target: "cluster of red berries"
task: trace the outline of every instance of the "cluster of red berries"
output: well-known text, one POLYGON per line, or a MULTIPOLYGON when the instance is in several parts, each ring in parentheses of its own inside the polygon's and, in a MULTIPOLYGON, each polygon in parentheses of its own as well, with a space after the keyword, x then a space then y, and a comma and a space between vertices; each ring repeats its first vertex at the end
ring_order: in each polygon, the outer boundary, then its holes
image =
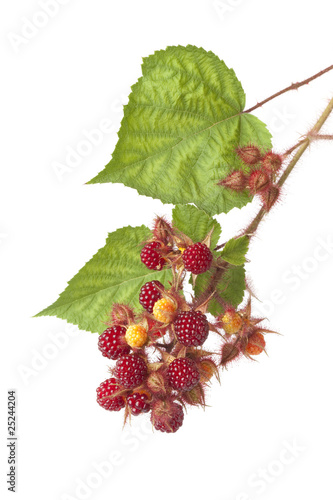
MULTIPOLYGON (((143 309, 138 315, 129 306, 122 304, 113 304, 109 326, 98 339, 98 346, 103 356, 116 362, 114 367, 110 369, 111 377, 103 382, 97 389, 97 403, 108 411, 115 411, 125 408, 125 421, 132 416, 150 412, 152 425, 158 430, 165 432, 176 432, 182 424, 184 417, 184 409, 188 406, 205 406, 205 391, 213 374, 218 378, 218 366, 224 367, 241 354, 248 356, 261 353, 265 346, 262 334, 266 332, 255 325, 260 321, 251 319, 249 309, 238 312, 226 306, 224 316, 216 318, 215 323, 210 323, 207 318, 205 306, 195 308, 187 303, 177 287, 173 285, 167 290, 160 281, 154 280, 143 284, 139 294, 139 301, 143 309), (218 333, 223 340, 219 353, 213 353, 202 349, 210 331, 218 333)), ((178 232, 176 238, 170 224, 159 218, 156 222, 152 240, 146 242, 141 252, 141 260, 150 269, 160 270, 167 265, 174 266, 179 273, 191 272, 196 275, 205 272, 215 265, 213 261, 213 255, 206 243, 194 243, 178 232)))
MULTIPOLYGON (((188 246, 183 252, 181 257, 185 270, 197 275, 205 272, 210 268, 213 258, 212 252, 210 250, 204 243, 198 242, 188 246)), ((167 264, 168 260, 171 262, 178 256, 162 243, 158 241, 152 241, 144 246, 141 252, 141 260, 150 270, 160 270, 167 264)))
POLYGON ((252 195, 259 195, 264 206, 268 212, 278 199, 280 193, 280 189, 276 183, 277 174, 281 171, 283 160, 282 156, 272 151, 262 153, 258 147, 254 145, 249 145, 236 149, 238 155, 247 169, 243 170, 235 170, 228 175, 225 179, 218 183, 234 191, 240 191, 249 190, 252 195))

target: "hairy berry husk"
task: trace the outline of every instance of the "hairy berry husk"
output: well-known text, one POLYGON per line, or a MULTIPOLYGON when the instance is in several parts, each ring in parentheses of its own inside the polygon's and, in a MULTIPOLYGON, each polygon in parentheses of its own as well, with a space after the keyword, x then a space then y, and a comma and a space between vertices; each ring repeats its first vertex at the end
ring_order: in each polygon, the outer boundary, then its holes
POLYGON ((158 280, 154 280, 149 282, 142 286, 139 297, 139 301, 143 308, 147 310, 150 314, 153 312, 153 307, 157 300, 159 300, 162 296, 156 285, 161 289, 164 289, 164 286, 158 280))
POLYGON ((222 346, 221 355, 221 360, 220 362, 221 366, 225 368, 229 363, 235 360, 241 355, 241 351, 239 345, 231 342, 227 342, 222 346))
POLYGON ((271 151, 266 153, 262 160, 262 166, 270 173, 276 173, 281 169, 282 165, 282 156, 271 151))
POLYGON ((186 346, 199 346, 203 344, 207 338, 209 333, 209 325, 207 319, 205 315, 199 311, 181 311, 174 322, 174 330, 178 340, 180 343, 186 346))
POLYGON ((151 416, 151 421, 156 430, 168 433, 174 433, 182 426, 184 417, 184 413, 182 407, 178 404, 173 402, 158 400, 153 406, 151 416))
POLYGON ((160 248, 161 244, 156 241, 154 241, 147 244, 142 248, 140 257, 142 262, 150 269, 155 270, 161 270, 167 262, 165 260, 156 249, 160 248))
POLYGON ((156 371, 149 374, 146 384, 150 392, 161 397, 163 397, 167 392, 165 375, 160 371, 156 371))
POLYGON ((241 170, 238 170, 231 172, 226 178, 218 182, 218 184, 223 186, 234 191, 239 191, 237 192, 243 191, 246 189, 248 181, 248 176, 241 170))
POLYGON ((134 310, 128 306, 129 305, 123 304, 115 303, 112 308, 110 316, 111 316, 111 326, 118 325, 123 326, 128 325, 134 321, 134 310))
POLYGON ((182 257, 185 269, 190 272, 197 275, 206 272, 210 268, 213 259, 213 255, 209 248, 204 244, 199 242, 192 245, 188 246, 184 252, 183 251, 182 257))
POLYGON ((167 372, 167 376, 171 387, 176 390, 185 391, 189 391, 195 387, 199 383, 200 375, 195 363, 192 359, 188 358, 178 358, 171 362, 168 368, 167 372))
POLYGON ((153 224, 153 231, 152 231, 155 239, 162 242, 166 245, 172 241, 172 236, 173 232, 172 227, 166 219, 162 217, 156 217, 153 224))
POLYGON ((257 169, 259 170, 255 170, 250 174, 249 181, 248 185, 251 193, 254 194, 261 192, 269 188, 269 187, 271 183, 269 176, 266 172, 266 171, 262 169, 257 169))
POLYGON ((250 165, 254 165, 258 163, 260 161, 261 157, 261 153, 258 147, 257 147, 253 145, 248 145, 243 147, 239 147, 236 151, 238 155, 244 163, 250 165))
POLYGON ((130 353, 130 346, 126 343, 125 338, 126 330, 123 326, 116 325, 105 330, 100 336, 98 340, 98 347, 104 356, 110 359, 115 360, 122 356, 130 353))
POLYGON ((133 388, 138 386, 142 384, 145 379, 147 375, 147 366, 145 362, 142 358, 135 354, 131 354, 122 357, 117 361, 114 373, 116 377, 122 385, 126 388, 133 388))
POLYGON ((96 391, 97 393, 97 400, 98 404, 107 410, 112 411, 118 411, 125 406, 125 402, 124 397, 120 396, 112 397, 113 394, 122 389, 118 384, 116 378, 109 378, 100 384, 96 391))
POLYGON ((269 211, 277 201, 279 197, 280 193, 280 189, 278 186, 272 185, 268 190, 261 193, 260 194, 261 199, 264 207, 267 211, 269 211))

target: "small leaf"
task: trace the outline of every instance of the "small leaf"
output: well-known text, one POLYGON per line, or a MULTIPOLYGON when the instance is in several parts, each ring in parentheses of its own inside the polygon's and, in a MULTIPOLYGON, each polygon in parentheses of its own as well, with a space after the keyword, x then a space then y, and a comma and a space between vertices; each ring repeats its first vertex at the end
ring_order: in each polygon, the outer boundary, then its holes
POLYGON ((149 270, 140 260, 141 243, 151 236, 150 230, 144 226, 134 228, 129 226, 109 234, 105 246, 97 252, 89 262, 72 278, 67 287, 55 303, 40 312, 36 316, 56 316, 76 325, 83 330, 101 333, 107 328, 104 324, 112 307, 112 303, 123 303, 139 308, 139 292, 144 283, 156 279, 165 285, 172 280, 172 274, 170 270, 155 271, 149 270))
POLYGON ((134 188, 141 194, 160 199, 163 203, 182 204, 193 203, 211 215, 227 212, 235 207, 241 207, 253 199, 247 191, 236 192, 217 184, 233 171, 246 168, 235 151, 237 147, 253 143, 266 150, 271 148, 271 136, 263 122, 254 116, 243 112, 245 104, 245 93, 233 70, 228 68, 215 54, 193 46, 170 46, 144 59, 142 67, 142 76, 132 88, 118 135, 119 139, 110 162, 90 183, 116 182, 134 188))
POLYGON ((242 236, 242 237, 230 239, 225 245, 220 255, 221 258, 229 263, 237 266, 242 265, 246 262, 245 256, 248 250, 249 244, 249 238, 246 236, 242 236))
MULTIPOLYGON (((227 304, 237 307, 242 302, 246 286, 245 279, 245 271, 244 266, 234 266, 230 265, 217 287, 217 291, 220 299, 221 299, 227 304)), ((211 272, 210 271, 198 276, 194 288, 196 297, 198 297, 207 287, 211 277, 211 272)), ((222 304, 214 298, 212 298, 209 304, 208 310, 212 315, 217 316, 224 311, 222 304)))
POLYGON ((211 248, 213 248, 217 245, 221 232, 221 228, 219 223, 205 212, 192 205, 177 205, 173 210, 173 226, 187 235, 194 243, 202 241, 213 228, 214 230, 211 237, 211 248))

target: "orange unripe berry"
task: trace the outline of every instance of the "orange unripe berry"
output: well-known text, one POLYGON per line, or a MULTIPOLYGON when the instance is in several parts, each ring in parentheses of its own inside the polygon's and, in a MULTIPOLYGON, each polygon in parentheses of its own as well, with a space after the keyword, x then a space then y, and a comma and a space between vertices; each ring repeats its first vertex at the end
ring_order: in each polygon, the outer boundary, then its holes
POLYGON ((257 355, 261 353, 264 349, 266 344, 264 338, 263 334, 257 332, 253 334, 248 338, 248 343, 246 347, 246 352, 250 355, 257 355))
POLYGON ((126 331, 125 338, 125 339, 127 343, 130 347, 135 348, 142 347, 145 343, 147 341, 148 335, 146 329, 141 325, 137 325, 133 324, 128 327, 126 331))
POLYGON ((239 313, 236 312, 236 311, 230 310, 226 312, 222 318, 222 325, 224 330, 226 334, 231 335, 239 332, 241 329, 243 325, 243 320, 239 313))
POLYGON ((155 303, 153 309, 154 318, 163 323, 170 323, 173 319, 174 318, 177 307, 174 301, 171 300, 167 298, 162 298, 155 303))

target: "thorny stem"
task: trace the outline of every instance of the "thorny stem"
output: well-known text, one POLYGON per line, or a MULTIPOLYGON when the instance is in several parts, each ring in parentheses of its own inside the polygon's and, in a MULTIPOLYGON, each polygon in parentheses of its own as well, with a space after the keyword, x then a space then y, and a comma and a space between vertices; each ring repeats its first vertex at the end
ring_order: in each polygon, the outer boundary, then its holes
MULTIPOLYGON (((277 183, 277 185, 281 188, 289 176, 293 169, 304 153, 309 146, 311 142, 312 137, 316 135, 319 131, 329 116, 333 109, 333 99, 332 97, 326 108, 304 140, 300 141, 296 146, 298 149, 294 156, 284 171, 277 183)), ((246 229, 244 234, 246 234, 250 237, 254 234, 260 223, 266 213, 264 206, 259 211, 257 215, 246 229)), ((291 148, 292 151, 297 148, 291 148)))
POLYGON ((333 69, 333 64, 325 69, 305 80, 301 82, 297 82, 292 84, 284 89, 276 93, 262 101, 258 103, 252 107, 244 111, 243 113, 249 113, 256 109, 260 107, 271 100, 291 90, 295 90, 321 76, 327 72, 333 69))
MULTIPOLYGON (((333 136, 321 136, 317 134, 329 116, 333 109, 333 97, 313 127, 304 139, 301 140, 294 146, 287 151, 284 156, 287 156, 296 149, 298 150, 282 174, 277 183, 277 185, 281 188, 297 163, 310 144, 313 139, 321 138, 325 137, 331 139, 333 136)), ((223 274, 227 270, 228 265, 223 269, 217 268, 211 279, 210 283, 206 289, 196 301, 194 305, 196 307, 204 302, 207 297, 216 291, 216 286, 223 274)), ((261 208, 253 220, 242 234, 246 235, 250 238, 253 236, 264 216, 266 215, 267 211, 263 206, 261 208)), ((224 245, 219 245, 214 249, 217 250, 224 245)), ((328 69, 320 73, 321 74, 326 71, 328 71, 328 69)))

